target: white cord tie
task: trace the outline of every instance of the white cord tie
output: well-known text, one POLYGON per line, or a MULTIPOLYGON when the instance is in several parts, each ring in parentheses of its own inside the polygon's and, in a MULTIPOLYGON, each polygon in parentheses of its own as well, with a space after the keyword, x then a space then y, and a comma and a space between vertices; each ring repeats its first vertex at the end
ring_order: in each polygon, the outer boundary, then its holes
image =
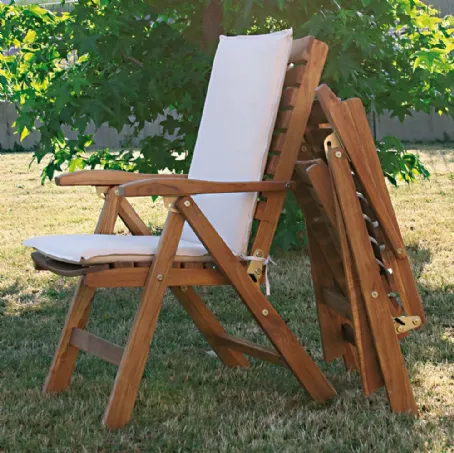
POLYGON ((238 255, 244 260, 247 261, 257 261, 262 262, 265 267, 265 276, 266 292, 266 296, 270 296, 271 292, 271 289, 268 274, 268 264, 271 263, 275 265, 277 264, 272 260, 271 255, 266 258, 254 256, 249 256, 241 254, 238 255))

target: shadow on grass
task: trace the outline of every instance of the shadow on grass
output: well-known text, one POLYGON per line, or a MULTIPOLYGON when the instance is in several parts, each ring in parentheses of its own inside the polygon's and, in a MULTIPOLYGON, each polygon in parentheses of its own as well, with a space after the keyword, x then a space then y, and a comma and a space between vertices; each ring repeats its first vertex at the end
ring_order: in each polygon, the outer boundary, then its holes
MULTIPOLYGON (((206 354, 208 347, 187 316, 170 295, 166 296, 131 426, 119 432, 107 432, 101 427, 100 419, 115 377, 115 367, 81 353, 70 391, 55 398, 44 398, 39 392, 52 357, 74 288, 74 283, 60 278, 55 286, 53 281, 37 294, 27 296, 18 315, 8 316, 7 295, 25 292, 19 283, 15 283, 0 293, 6 301, 3 308, 0 361, 5 365, 0 391, 6 395, 2 416, 5 428, 15 431, 0 446, 7 451, 74 451, 75 445, 90 451, 255 451, 260 452, 293 451, 391 451, 408 452, 428 450, 435 445, 450 448, 449 439, 444 443, 442 437, 452 423, 446 411, 439 411, 426 404, 427 396, 421 375, 426 365, 441 366, 454 359, 453 350, 446 342, 444 329, 454 327, 454 288, 419 288, 428 317, 428 323, 421 332, 413 333, 402 344, 417 392, 423 401, 420 405, 423 420, 391 413, 383 389, 368 398, 363 397, 358 376, 346 373, 340 361, 321 367, 340 394, 326 406, 311 401, 286 369, 253 362, 251 369, 227 369, 217 360, 206 354), (45 450, 33 450, 34 441, 41 436, 45 450)), ((309 278, 308 259, 291 257, 283 260, 276 272, 272 301, 319 364, 321 356, 318 329, 309 283, 304 283, 301 290, 283 279, 287 268, 297 265, 303 272, 294 282, 309 278)), ((140 295, 140 290, 100 290, 95 300, 89 326, 90 331, 118 344, 125 343, 140 295)), ((231 333, 259 339, 260 335, 254 322, 229 288, 208 289, 204 297, 231 333)), ((411 244, 408 248, 417 279, 431 258, 429 250, 411 244)))

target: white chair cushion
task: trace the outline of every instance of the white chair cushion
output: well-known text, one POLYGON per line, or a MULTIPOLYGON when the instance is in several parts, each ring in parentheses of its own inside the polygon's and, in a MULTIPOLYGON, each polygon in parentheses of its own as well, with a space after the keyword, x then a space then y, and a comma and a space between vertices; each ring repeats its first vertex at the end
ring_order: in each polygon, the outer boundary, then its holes
MULTIPOLYGON (((292 29, 266 35, 229 37, 221 36, 214 61, 202 118, 188 178, 217 181, 260 181, 263 176, 266 159, 276 118, 292 43, 292 29)), ((24 245, 34 248, 47 256, 64 262, 82 264, 109 263, 119 261, 149 261, 152 255, 156 253, 159 237, 144 237, 101 235, 65 235, 37 237, 24 241, 24 245)), ((194 197, 201 209, 234 253, 241 254, 246 252, 257 197, 257 193, 239 193, 235 194, 198 195, 194 197)), ((185 224, 177 256, 206 256, 207 252, 189 225, 185 224)))
MULTIPOLYGON (((292 42, 292 29, 266 35, 229 37, 221 36, 215 58, 193 158, 188 177, 194 179, 220 181, 260 181, 262 178, 281 95, 292 42)), ((198 195, 194 197, 198 205, 233 252, 238 254, 246 252, 257 197, 257 193, 239 193, 235 194, 198 195)), ((184 240, 200 243, 189 225, 185 224, 182 236, 184 240)))
MULTIPOLYGON (((133 236, 111 235, 92 235, 59 235, 35 237, 24 241, 23 245, 31 247, 51 258, 64 262, 83 265, 129 261, 139 262, 151 260, 152 256, 156 253, 160 236, 133 236)), ((177 256, 198 257, 207 255, 206 249, 200 244, 181 240, 178 247, 177 256)))

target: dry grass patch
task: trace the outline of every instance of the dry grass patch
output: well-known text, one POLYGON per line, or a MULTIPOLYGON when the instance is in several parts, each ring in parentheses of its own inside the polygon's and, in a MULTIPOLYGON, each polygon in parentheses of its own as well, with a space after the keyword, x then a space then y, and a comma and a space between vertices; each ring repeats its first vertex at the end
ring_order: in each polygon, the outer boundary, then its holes
MULTIPOLYGON (((102 203, 90 188, 58 188, 53 184, 39 185, 39 168, 28 169, 29 154, 0 154, 0 177, 3 185, 0 203, 0 451, 13 452, 327 452, 454 452, 454 148, 430 146, 419 149, 423 160, 433 171, 432 180, 391 190, 405 240, 409 250, 429 321, 423 331, 410 335, 403 345, 421 414, 419 419, 391 414, 383 390, 367 399, 362 396, 358 376, 344 373, 341 362, 321 366, 340 394, 329 405, 313 403, 286 369, 258 363, 248 370, 229 370, 205 353, 209 349, 185 314, 170 296, 166 297, 132 423, 120 432, 107 432, 100 421, 115 375, 115 367, 81 353, 69 393, 45 398, 40 390, 51 359, 75 284, 73 280, 33 271, 28 250, 20 245, 22 240, 35 234, 92 233, 102 203)), ((293 253, 285 257, 277 257, 278 265, 271 268, 272 292, 271 300, 316 360, 321 363, 321 350, 307 256, 303 253, 293 253)), ((138 290, 102 290, 96 298, 89 330, 119 344, 124 344, 139 296, 138 290)), ((205 294, 209 304, 231 332, 264 342, 259 330, 229 288, 212 288, 205 294)), ((165 216, 162 204, 141 200, 134 204, 150 225, 161 226, 165 216)), ((124 231, 119 221, 118 232, 124 231)))

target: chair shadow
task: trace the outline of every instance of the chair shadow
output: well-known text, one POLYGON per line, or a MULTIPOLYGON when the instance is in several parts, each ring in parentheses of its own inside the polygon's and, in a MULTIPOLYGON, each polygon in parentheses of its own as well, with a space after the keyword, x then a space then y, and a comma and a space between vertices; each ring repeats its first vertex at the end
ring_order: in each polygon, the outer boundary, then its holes
MULTIPOLYGON (((178 397, 181 405, 190 404, 185 395, 202 392, 204 401, 208 397, 216 401, 220 412, 228 411, 233 401, 241 419, 251 412, 286 413, 291 417, 297 417, 300 412, 309 418, 311 412, 319 412, 321 417, 335 417, 339 425, 334 428, 341 433, 350 416, 356 417, 365 426, 375 417, 383 417, 386 413, 394 424, 391 430, 412 430, 414 448, 424 446, 427 439, 427 428, 422 429, 419 420, 409 416, 391 414, 384 391, 380 391, 368 398, 362 397, 358 375, 346 373, 340 361, 321 367, 340 394, 329 405, 320 405, 311 401, 300 389, 298 383, 283 368, 256 364, 250 369, 227 369, 206 354, 207 346, 181 308, 175 309, 172 297, 167 295, 164 304, 151 354, 153 361, 147 365, 143 387, 132 423, 137 428, 147 428, 148 411, 146 401, 157 391, 173 400, 178 397), (251 396, 245 401, 245 391, 251 396)), ((57 290, 54 280, 47 282, 39 293, 29 295, 24 298, 24 305, 18 316, 9 316, 7 295, 24 293, 26 288, 17 282, 0 291, 0 319, 10 336, 5 341, 7 347, 22 349, 28 344, 43 343, 39 360, 23 364, 23 358, 10 355, 9 360, 18 374, 31 373, 34 379, 27 381, 26 387, 40 386, 49 365, 76 283, 66 279, 57 279, 57 290)), ((430 420, 431 429, 444 429, 454 421, 454 411, 441 407, 436 412, 428 401, 423 372, 429 367, 442 366, 454 359, 454 347, 447 347, 447 334, 454 341, 454 285, 438 288, 431 288, 418 284, 427 316, 427 323, 421 331, 412 333, 402 344, 412 381, 415 386, 422 418, 430 420)), ((99 298, 95 300, 90 331, 118 344, 125 343, 140 294, 140 290, 120 289, 116 290, 100 290, 99 298)), ((107 375, 113 379, 115 368, 84 354, 76 372, 86 381, 107 375)), ((415 277, 418 282, 425 267, 431 260, 431 251, 411 243, 407 248, 415 277)), ((228 316, 230 328, 243 323, 247 316, 246 310, 239 310, 225 302, 219 314, 228 316)), ((213 288, 204 295, 211 307, 215 307, 217 301, 230 297, 224 288, 213 288)), ((314 346, 318 340, 317 326, 303 324, 315 338, 315 343, 309 338, 309 351, 320 364, 320 344, 314 346)), ((287 289, 276 287, 277 299, 276 308, 280 311, 279 301, 287 297, 287 289)), ((173 416, 172 408, 160 409, 160 419, 173 416)), ((107 402, 109 388, 103 382, 102 391, 107 402)), ((294 257, 280 258, 289 265, 294 257)), ((76 378, 76 388, 80 385, 76 378)), ((44 397, 41 404, 46 405, 44 397)))

